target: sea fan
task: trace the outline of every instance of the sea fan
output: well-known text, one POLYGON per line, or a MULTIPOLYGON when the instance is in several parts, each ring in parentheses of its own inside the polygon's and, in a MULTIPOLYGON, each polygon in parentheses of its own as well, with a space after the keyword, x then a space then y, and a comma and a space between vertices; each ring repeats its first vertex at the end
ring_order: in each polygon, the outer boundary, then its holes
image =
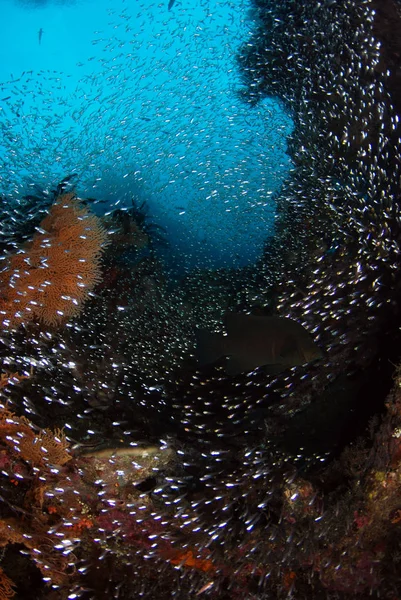
POLYGON ((89 213, 87 209, 76 199, 73 193, 60 195, 31 241, 14 254, 5 258, 5 265, 0 274, 0 310, 4 326, 14 327, 22 323, 35 319, 47 325, 59 325, 80 312, 91 291, 100 278, 100 259, 102 251, 107 242, 107 234, 98 217, 89 213))

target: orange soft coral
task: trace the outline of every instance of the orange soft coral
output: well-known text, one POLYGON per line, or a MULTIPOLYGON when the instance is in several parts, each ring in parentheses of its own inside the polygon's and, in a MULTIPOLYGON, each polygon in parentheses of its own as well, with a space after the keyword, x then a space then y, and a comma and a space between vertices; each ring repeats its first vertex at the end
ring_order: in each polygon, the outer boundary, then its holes
POLYGON ((100 278, 100 258, 102 250, 106 244, 107 234, 98 217, 89 213, 86 207, 81 204, 71 192, 60 196, 50 210, 32 241, 15 254, 9 257, 0 275, 0 315, 4 324, 13 327, 27 321, 35 319, 47 325, 59 325, 80 312, 84 303, 100 278))
POLYGON ((0 569, 0 600, 7 600, 11 598, 15 595, 15 591, 11 588, 13 588, 15 584, 9 579, 1 568, 0 569))
POLYGON ((23 416, 19 417, 4 407, 0 407, 0 446, 3 444, 8 447, 20 458, 29 463, 37 468, 45 464, 56 464, 61 466, 67 463, 71 458, 69 451, 69 444, 62 429, 56 429, 53 431, 46 429, 37 432, 27 418, 23 416))

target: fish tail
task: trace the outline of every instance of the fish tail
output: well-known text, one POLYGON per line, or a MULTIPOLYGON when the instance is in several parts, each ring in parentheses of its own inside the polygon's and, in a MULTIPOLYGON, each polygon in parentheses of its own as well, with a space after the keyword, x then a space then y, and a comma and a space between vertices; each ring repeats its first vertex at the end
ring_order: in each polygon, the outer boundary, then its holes
POLYGON ((197 358, 200 366, 211 364, 215 362, 224 356, 224 338, 221 334, 213 333, 203 329, 198 329, 196 332, 197 347, 196 352, 197 358))

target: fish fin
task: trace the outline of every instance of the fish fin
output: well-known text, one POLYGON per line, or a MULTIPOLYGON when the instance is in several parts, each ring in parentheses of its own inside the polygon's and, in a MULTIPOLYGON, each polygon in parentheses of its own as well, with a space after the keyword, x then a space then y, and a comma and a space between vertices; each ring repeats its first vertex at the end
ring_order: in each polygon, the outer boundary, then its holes
POLYGON ((225 368, 225 372, 230 376, 234 376, 238 375, 242 373, 247 373, 253 371, 257 368, 261 368, 262 371, 267 375, 277 375, 293 366, 289 364, 278 364, 256 365, 252 361, 248 362, 242 358, 237 360, 235 357, 229 357, 226 364, 225 368))
POLYGON ((196 332, 196 338, 197 344, 196 353, 200 367, 203 366, 214 363, 224 356, 224 337, 218 333, 213 333, 203 329, 198 329, 196 332))
POLYGON ((279 374, 287 369, 291 369, 293 365, 281 363, 282 364, 271 364, 263 365, 262 368, 263 372, 267 375, 275 375, 279 374))
POLYGON ((237 358, 233 356, 230 356, 227 361, 225 367, 225 372, 230 376, 234 376, 252 371, 257 367, 252 360, 248 361, 242 357, 241 358, 237 358))

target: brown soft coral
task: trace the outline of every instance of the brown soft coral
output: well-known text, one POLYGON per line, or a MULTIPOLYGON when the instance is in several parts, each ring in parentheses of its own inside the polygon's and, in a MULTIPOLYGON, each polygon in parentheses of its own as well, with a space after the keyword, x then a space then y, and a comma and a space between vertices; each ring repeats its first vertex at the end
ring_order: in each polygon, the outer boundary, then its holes
POLYGON ((79 202, 71 192, 60 196, 52 207, 31 242, 9 257, 0 275, 0 312, 4 325, 13 327, 30 320, 36 319, 47 325, 59 325, 80 312, 84 303, 100 278, 100 256, 106 244, 107 234, 98 217, 89 213, 86 207, 79 202))

